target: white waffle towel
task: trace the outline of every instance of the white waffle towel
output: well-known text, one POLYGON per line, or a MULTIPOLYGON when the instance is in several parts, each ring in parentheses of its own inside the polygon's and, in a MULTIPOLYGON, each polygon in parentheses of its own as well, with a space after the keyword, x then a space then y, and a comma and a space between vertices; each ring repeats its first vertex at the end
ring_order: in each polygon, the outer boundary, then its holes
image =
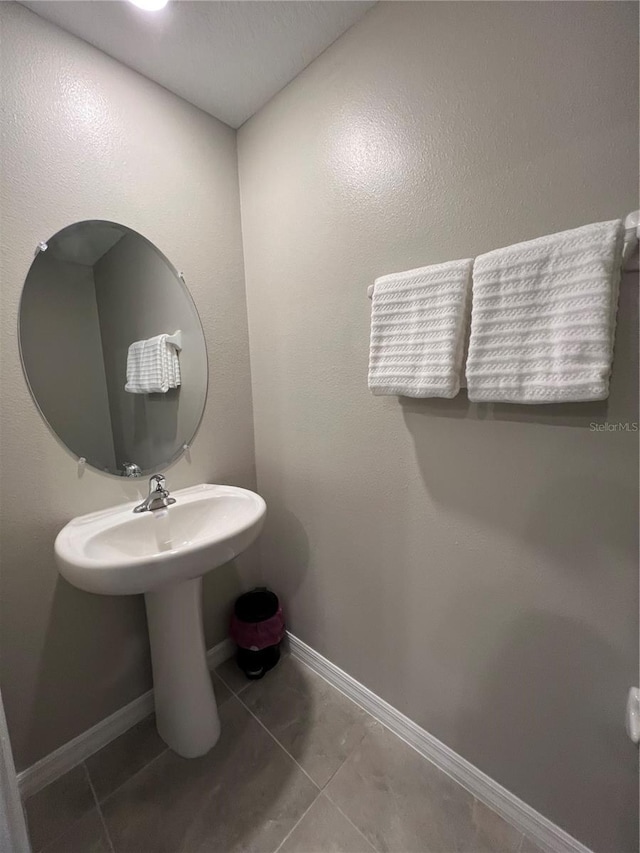
POLYGON ((514 245, 479 256, 474 263, 471 331, 466 369, 469 400, 533 404, 606 399, 612 362, 624 233, 621 219, 590 225, 514 245))
POLYGON ((126 392, 138 394, 157 393, 164 393, 173 388, 177 388, 181 383, 180 367, 177 352, 175 346, 167 340, 168 334, 162 334, 146 340, 135 342, 129 346, 127 361, 127 381, 125 387, 126 392))
POLYGON ((372 299, 370 354, 368 384, 375 395, 399 395, 413 397, 454 397, 460 390, 460 379, 473 259, 463 259, 376 278, 372 299))

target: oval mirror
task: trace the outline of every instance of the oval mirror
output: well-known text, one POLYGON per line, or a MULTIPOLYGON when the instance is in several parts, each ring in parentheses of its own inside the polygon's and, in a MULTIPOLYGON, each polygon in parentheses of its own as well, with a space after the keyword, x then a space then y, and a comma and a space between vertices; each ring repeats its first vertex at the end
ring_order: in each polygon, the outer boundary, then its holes
POLYGON ((194 437, 201 419, 207 394, 208 368, 205 340, 199 316, 189 292, 173 266, 151 242, 125 226, 106 221, 82 221, 66 227, 42 244, 25 280, 20 307, 19 335, 22 364, 34 401, 47 424, 73 454, 99 470, 117 475, 136 476, 164 467, 179 456, 194 437))

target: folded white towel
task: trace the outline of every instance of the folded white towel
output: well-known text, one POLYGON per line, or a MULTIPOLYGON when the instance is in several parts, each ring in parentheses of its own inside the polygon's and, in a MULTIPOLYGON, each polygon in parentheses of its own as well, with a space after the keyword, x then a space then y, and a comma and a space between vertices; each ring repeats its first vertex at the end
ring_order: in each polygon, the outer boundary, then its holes
POLYGON ((372 303, 370 353, 368 384, 373 394, 452 398, 459 392, 461 367, 471 279, 472 259, 464 259, 384 276, 375 280, 372 303))
POLYGON ((164 393, 173 388, 177 388, 181 383, 180 367, 176 347, 167 340, 168 334, 162 334, 146 340, 135 342, 129 346, 127 361, 127 381, 125 387, 126 392, 139 394, 156 393, 164 393))
POLYGON ((590 225, 514 245, 479 256, 474 263, 471 331, 466 370, 468 396, 471 401, 495 401, 530 404, 569 401, 601 400, 608 397, 624 236, 622 221, 615 220, 590 225))

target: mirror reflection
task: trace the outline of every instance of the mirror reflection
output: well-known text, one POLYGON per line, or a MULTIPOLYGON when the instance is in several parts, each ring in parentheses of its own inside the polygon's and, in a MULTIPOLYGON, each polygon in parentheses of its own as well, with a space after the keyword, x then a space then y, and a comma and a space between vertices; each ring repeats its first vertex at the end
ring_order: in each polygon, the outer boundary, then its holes
POLYGON ((136 476, 162 467, 180 455, 193 438, 201 420, 207 393, 208 368, 204 335, 194 302, 174 267, 150 241, 125 226, 105 221, 84 221, 69 226, 51 237, 34 259, 25 282, 20 308, 19 329, 23 367, 34 399, 45 421, 71 452, 99 470, 123 476, 136 476))

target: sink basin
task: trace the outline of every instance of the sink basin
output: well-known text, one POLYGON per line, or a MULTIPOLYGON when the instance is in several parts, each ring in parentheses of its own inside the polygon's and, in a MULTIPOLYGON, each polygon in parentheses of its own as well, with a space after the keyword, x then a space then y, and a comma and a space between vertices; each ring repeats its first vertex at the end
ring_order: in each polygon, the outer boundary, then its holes
POLYGON ((202 619, 202 575, 236 557, 256 539, 263 525, 266 509, 264 499, 249 490, 228 486, 203 484, 171 493, 177 502, 165 509, 134 514, 135 501, 104 511, 75 518, 62 529, 56 539, 54 549, 60 573, 72 584, 86 592, 110 595, 144 594, 151 650, 157 728, 162 738, 177 753, 188 758, 203 755, 218 741, 220 726, 215 697, 208 669, 202 619))
POLYGON ((171 493, 177 503, 166 509, 134 514, 132 510, 138 501, 73 519, 58 534, 54 547, 60 573, 73 585, 88 592, 115 595, 146 593, 168 583, 195 578, 233 559, 253 542, 262 527, 266 509, 264 499, 249 490, 229 486, 204 484, 171 493))

